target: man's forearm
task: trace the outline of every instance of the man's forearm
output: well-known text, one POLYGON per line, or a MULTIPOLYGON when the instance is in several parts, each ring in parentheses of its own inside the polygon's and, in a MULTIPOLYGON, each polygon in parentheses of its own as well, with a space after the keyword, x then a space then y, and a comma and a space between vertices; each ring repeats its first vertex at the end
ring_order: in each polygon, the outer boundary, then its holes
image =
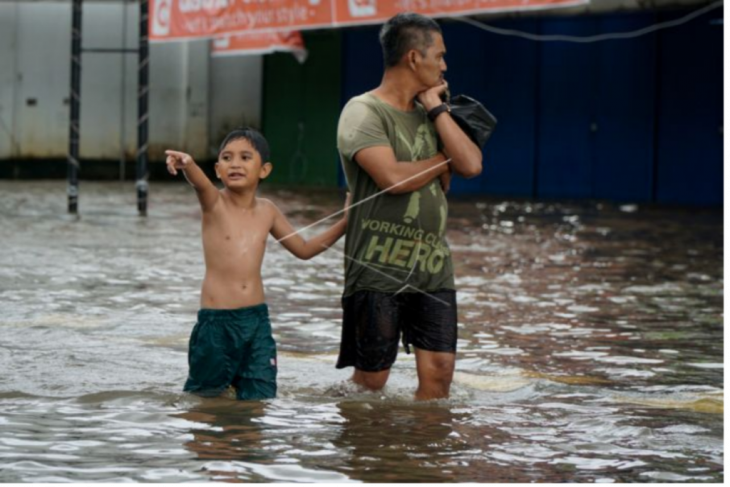
POLYGON ((479 148, 462 130, 449 114, 445 113, 436 118, 435 123, 435 127, 444 146, 444 151, 451 159, 451 166, 454 172, 464 177, 469 178, 477 176, 482 172, 482 154, 479 148))
POLYGON ((391 186, 387 191, 391 194, 401 194, 415 191, 425 186, 448 170, 448 160, 444 154, 438 153, 437 155, 429 159, 411 162, 400 162, 396 163, 391 186))

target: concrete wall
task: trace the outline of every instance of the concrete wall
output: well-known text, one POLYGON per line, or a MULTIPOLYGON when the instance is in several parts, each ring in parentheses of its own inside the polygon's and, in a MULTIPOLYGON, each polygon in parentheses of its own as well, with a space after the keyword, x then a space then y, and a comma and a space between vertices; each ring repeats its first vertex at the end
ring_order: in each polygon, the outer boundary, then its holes
MULTIPOLYGON (((65 158, 68 150, 68 131, 70 80, 71 2, 19 2, 0 2, 0 150, 0 159, 65 158)), ((161 160, 164 148, 173 147, 190 152, 197 158, 207 158, 214 153, 221 136, 228 128, 243 124, 260 126, 262 62, 261 56, 217 59, 210 58, 209 40, 191 42, 154 44, 150 46, 149 144, 151 160, 161 160)), ((82 158, 100 160, 134 159, 136 150, 137 120, 137 53, 126 54, 85 52, 82 57, 80 148, 82 158)), ((138 4, 134 2, 85 2, 83 6, 83 48, 136 48, 138 43, 138 4)))
POLYGON ((263 56, 212 57, 210 63, 210 114, 209 127, 211 154, 217 154, 219 144, 227 133, 233 128, 241 126, 253 126, 260 129, 262 124, 263 96, 263 75, 264 67, 263 56))
POLYGON ((9 158, 16 150, 17 143, 14 130, 17 76, 17 56, 16 51, 17 47, 17 4, 0 4, 0 66, 3 66, 0 70, 0 158, 9 158))

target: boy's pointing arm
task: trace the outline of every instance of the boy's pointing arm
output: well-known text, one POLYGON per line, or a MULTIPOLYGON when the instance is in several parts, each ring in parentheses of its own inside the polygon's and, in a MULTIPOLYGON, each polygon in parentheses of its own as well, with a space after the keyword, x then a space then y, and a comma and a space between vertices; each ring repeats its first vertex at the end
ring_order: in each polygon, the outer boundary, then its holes
POLYGON ((187 180, 195 189, 203 211, 211 210, 220 196, 219 190, 210 180, 189 154, 171 150, 166 150, 166 163, 168 171, 173 175, 177 175, 177 169, 182 170, 187 180))

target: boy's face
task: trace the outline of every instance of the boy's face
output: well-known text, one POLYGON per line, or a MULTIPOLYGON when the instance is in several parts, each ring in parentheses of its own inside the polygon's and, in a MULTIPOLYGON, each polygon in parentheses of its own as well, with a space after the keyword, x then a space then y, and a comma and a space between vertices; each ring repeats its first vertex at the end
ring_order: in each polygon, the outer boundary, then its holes
POLYGON ((230 141, 219 154, 218 161, 215 166, 216 174, 227 188, 240 188, 257 187, 260 179, 266 178, 271 171, 272 167, 271 163, 262 161, 259 153, 247 139, 241 138, 230 141))

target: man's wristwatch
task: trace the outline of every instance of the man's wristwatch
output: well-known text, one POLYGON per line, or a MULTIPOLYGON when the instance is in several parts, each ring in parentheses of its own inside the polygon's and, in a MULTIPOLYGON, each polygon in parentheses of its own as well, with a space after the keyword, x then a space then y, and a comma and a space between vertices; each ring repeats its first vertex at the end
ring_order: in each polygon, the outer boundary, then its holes
POLYGON ((446 112, 450 112, 450 106, 445 102, 428 111, 427 114, 428 118, 433 122, 435 122, 436 118, 442 113, 446 112))

